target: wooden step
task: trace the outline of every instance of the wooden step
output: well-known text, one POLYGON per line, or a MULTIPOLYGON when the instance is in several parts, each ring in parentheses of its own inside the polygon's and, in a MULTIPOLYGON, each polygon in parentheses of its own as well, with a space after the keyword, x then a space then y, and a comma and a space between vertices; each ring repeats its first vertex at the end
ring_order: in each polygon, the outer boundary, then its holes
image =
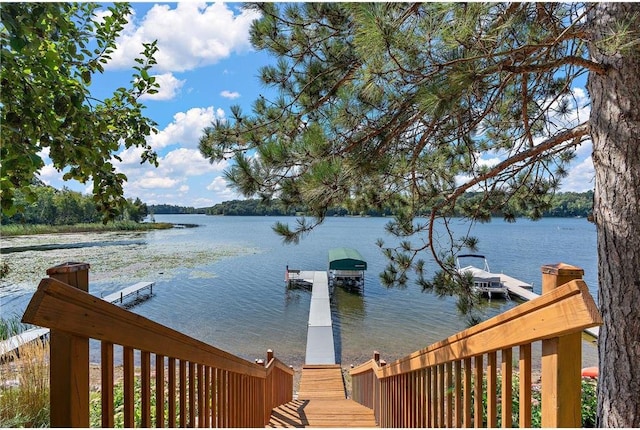
POLYGON ((376 427, 373 411, 351 400, 345 399, 334 400, 330 399, 312 399, 310 400, 295 400, 279 407, 272 411, 270 423, 265 427, 275 428, 296 427, 331 427, 336 428, 361 427, 376 427))
POLYGON ((332 427, 336 428, 355 427, 376 427, 373 410, 346 398, 341 365, 305 365, 302 370, 298 399, 274 409, 267 427, 332 427))
POLYGON ((316 399, 345 399, 346 397, 342 374, 342 370, 340 365, 305 365, 302 370, 298 398, 303 400, 316 399))

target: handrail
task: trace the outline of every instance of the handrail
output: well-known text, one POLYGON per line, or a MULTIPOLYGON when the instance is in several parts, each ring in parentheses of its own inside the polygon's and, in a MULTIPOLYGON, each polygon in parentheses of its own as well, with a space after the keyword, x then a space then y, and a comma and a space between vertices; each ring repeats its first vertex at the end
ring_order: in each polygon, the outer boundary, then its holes
MULTIPOLYGON (((141 399, 143 410, 142 427, 150 427, 151 354, 155 355, 156 371, 156 403, 164 403, 164 386, 168 384, 170 396, 178 390, 180 409, 179 418, 181 426, 206 426, 216 420, 215 425, 242 427, 264 426, 268 421, 265 411, 291 400, 293 393, 293 371, 273 357, 267 367, 248 361, 109 303, 54 278, 46 278, 41 281, 23 316, 23 321, 52 329, 52 340, 57 333, 79 339, 94 339, 102 341, 103 375, 103 426, 113 426, 113 347, 118 345, 123 347, 125 396, 125 426, 133 426, 134 351, 140 351, 142 390, 141 399), (282 384, 272 388, 271 383, 282 384), (165 381, 165 368, 167 372, 168 381, 165 381)), ((58 422, 51 425, 88 427, 88 405, 73 405, 81 411, 68 419, 67 425, 58 422)), ((169 399, 168 424, 174 426, 178 415, 174 397, 169 399)), ((156 426, 164 427, 164 411, 159 408, 156 413, 156 426)), ((52 370, 56 353, 52 348, 52 370)), ((52 417, 55 400, 52 395, 52 417)), ((89 364, 78 363, 80 368, 89 364)), ((85 388, 88 392, 88 375, 85 388)), ((85 386, 78 389, 84 392, 85 386)))
MULTIPOLYGON (((482 426, 482 404, 475 402, 475 409, 471 409, 472 398, 481 398, 484 373, 484 356, 487 356, 487 426, 496 427, 497 383, 497 366, 501 366, 503 394, 503 425, 511 426, 511 402, 505 400, 511 393, 511 348, 520 347, 520 372, 531 370, 531 343, 566 337, 603 322, 585 283, 581 280, 573 280, 529 302, 520 305, 502 314, 384 366, 380 366, 375 359, 351 369, 354 400, 374 409, 379 425, 396 427, 463 426, 482 426), (501 351, 502 361, 498 364, 497 351, 501 351), (471 363, 472 357, 476 365, 472 368, 471 363), (471 392, 472 373, 474 388, 471 392)), ((529 374, 521 383, 521 415, 530 415, 530 404, 527 411, 530 394, 529 374)), ((530 427, 530 417, 522 416, 521 426, 530 427)), ((553 382, 551 377, 545 377, 543 368, 543 387, 546 379, 553 382)), ((575 354, 568 359, 575 360, 575 354)))

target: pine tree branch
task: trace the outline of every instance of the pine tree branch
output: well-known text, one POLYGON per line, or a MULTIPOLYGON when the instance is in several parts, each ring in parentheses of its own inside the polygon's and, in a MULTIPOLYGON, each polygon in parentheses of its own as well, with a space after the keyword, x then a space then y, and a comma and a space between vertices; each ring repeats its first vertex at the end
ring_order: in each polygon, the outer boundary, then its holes
POLYGON ((590 130, 590 125, 587 121, 571 129, 564 131, 529 149, 518 153, 498 164, 484 174, 475 177, 458 187, 441 202, 433 206, 430 216, 428 233, 431 252, 437 264, 445 270, 444 264, 436 253, 433 245, 435 221, 438 212, 447 205, 454 201, 473 186, 497 176, 502 172, 522 161, 539 157, 543 153, 550 150, 559 145, 570 140, 574 141, 589 134, 590 130))

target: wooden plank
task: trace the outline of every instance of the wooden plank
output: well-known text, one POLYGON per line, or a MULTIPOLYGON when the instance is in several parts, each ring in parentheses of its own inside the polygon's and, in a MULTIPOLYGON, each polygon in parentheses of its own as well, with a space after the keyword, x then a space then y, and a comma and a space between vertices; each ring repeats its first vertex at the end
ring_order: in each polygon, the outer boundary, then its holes
POLYGON ((454 385, 455 401, 454 409, 455 419, 453 426, 460 429, 463 425, 463 399, 462 392, 463 394, 462 376, 462 361, 455 361, 454 371, 455 379, 454 385))
POLYGON ((164 406, 165 400, 165 357, 161 355, 156 355, 156 360, 155 364, 156 372, 156 418, 155 427, 160 428, 165 428, 165 410, 164 406))
POLYGON ((501 424, 502 428, 511 428, 512 426, 513 392, 512 377, 513 373, 512 366, 512 348, 502 350, 501 356, 502 362, 501 369, 502 385, 501 390, 502 394, 501 403, 502 407, 501 420, 501 424))
POLYGON ((141 427, 146 428, 151 427, 151 362, 150 353, 142 350, 141 355, 141 398, 141 427))
POLYGON ((114 355, 113 344, 108 342, 102 342, 101 346, 101 422, 103 428, 114 428, 114 355))
POLYGON ((187 427, 187 364, 184 360, 180 360, 179 365, 179 426, 183 428, 187 427))
POLYGON ((531 396, 531 377, 532 367, 531 360, 532 356, 531 351, 531 344, 521 345, 519 349, 519 428, 531 428, 532 421, 531 396))
POLYGON ((487 427, 492 428, 497 427, 497 352, 492 352, 487 355, 487 427))
POLYGON ((188 427, 195 427, 196 407, 196 397, 195 393, 196 389, 196 363, 193 362, 189 362, 188 369, 189 369, 188 376, 188 394, 189 416, 188 427))
POLYGON ((124 427, 129 428, 135 427, 135 391, 134 368, 134 349, 129 347, 123 347, 123 380, 124 386, 123 390, 124 404, 124 427))
POLYGON ((168 405, 168 427, 173 429, 176 425, 176 363, 176 359, 172 357, 168 357, 168 391, 167 395, 168 405))
POLYGON ((305 400, 299 399, 274 409, 267 427, 323 427, 342 428, 365 427, 376 427, 375 418, 372 410, 348 399, 315 399, 305 400))
POLYGON ((300 387, 298 395, 298 399, 313 399, 317 398, 342 399, 346 398, 342 375, 342 371, 339 365, 322 367, 314 366, 304 366, 302 370, 300 382, 300 387))
POLYGON ((466 358, 463 360, 464 366, 464 403, 463 410, 464 408, 463 416, 463 427, 468 428, 472 427, 472 371, 471 358, 466 358))
POLYGON ((474 357, 474 428, 480 428, 484 427, 483 418, 483 406, 482 402, 483 396, 483 375, 484 371, 483 366, 483 357, 482 355, 474 357))

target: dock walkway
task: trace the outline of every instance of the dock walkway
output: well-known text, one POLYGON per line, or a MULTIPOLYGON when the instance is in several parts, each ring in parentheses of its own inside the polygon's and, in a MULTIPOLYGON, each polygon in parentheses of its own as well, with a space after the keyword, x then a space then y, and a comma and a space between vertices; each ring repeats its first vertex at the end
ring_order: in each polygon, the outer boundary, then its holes
POLYGON ((309 313, 305 362, 308 365, 331 365, 336 364, 335 349, 333 335, 333 329, 330 306, 330 297, 327 272, 321 271, 314 271, 312 272, 300 272, 300 278, 312 281, 312 292, 309 313))
POLYGON ((105 301, 110 303, 114 303, 118 302, 123 303, 123 300, 135 294, 138 298, 141 291, 146 289, 150 290, 148 294, 150 297, 153 293, 154 282, 146 282, 142 281, 144 282, 139 282, 131 286, 125 288, 119 291, 106 296, 101 298, 105 301))

